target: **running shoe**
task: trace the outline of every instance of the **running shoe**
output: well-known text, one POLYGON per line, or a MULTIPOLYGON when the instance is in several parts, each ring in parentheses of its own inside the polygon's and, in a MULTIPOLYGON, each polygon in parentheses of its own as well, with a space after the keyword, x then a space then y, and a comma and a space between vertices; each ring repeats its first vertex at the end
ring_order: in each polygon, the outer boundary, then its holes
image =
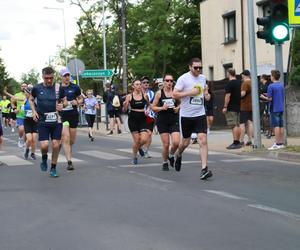
POLYGON ((144 157, 147 158, 153 158, 149 155, 148 151, 145 151, 144 153, 144 157))
POLYGON ((55 178, 59 177, 59 175, 57 173, 56 168, 51 168, 50 173, 50 177, 55 178))
POLYGON ((136 165, 138 164, 138 160, 136 156, 135 158, 133 158, 132 164, 135 165, 136 165))
POLYGON ((73 166, 72 162, 68 162, 67 170, 70 171, 74 170, 74 166, 73 166))
POLYGON ((240 149, 242 147, 241 143, 237 144, 232 143, 232 144, 225 148, 230 150, 233 149, 240 149))
POLYGON ((141 148, 140 147, 138 151, 141 157, 144 157, 145 155, 145 153, 143 149, 141 148))
POLYGON ((24 153, 24 159, 27 160, 28 160, 29 154, 29 148, 25 148, 24 153))
POLYGON ((197 144, 198 143, 197 138, 192 138, 194 139, 191 139, 192 144, 197 144))
POLYGON ((113 135, 113 131, 112 130, 108 133, 106 134, 108 135, 113 135))
POLYGON ((16 129, 12 128, 11 132, 14 132, 15 130, 16 129))
POLYGON ((174 168, 174 164, 175 160, 174 156, 170 157, 168 157, 169 163, 170 161, 170 165, 173 169, 174 168))
POLYGON ((166 162, 164 163, 163 163, 162 167, 162 171, 169 171, 169 167, 167 162, 166 162))
POLYGON ((92 137, 90 138, 92 142, 94 141, 94 137, 92 137))
POLYGON ((42 171, 46 172, 48 167, 47 161, 42 161, 40 164, 41 171, 42 171))
POLYGON ((207 168, 205 168, 201 170, 201 177, 200 178, 201 180, 205 180, 213 176, 212 172, 206 167, 207 168))
POLYGON ((88 137, 91 138, 93 137, 89 134, 91 133, 88 133, 88 137))
POLYGON ((35 153, 31 153, 31 156, 30 154, 31 159, 36 160, 36 158, 35 153))
POLYGON ((181 169, 182 161, 182 156, 178 156, 177 154, 175 162, 175 169, 178 173, 181 169))
POLYGON ((22 148, 24 146, 24 142, 23 139, 19 138, 18 145, 19 148, 22 148))
POLYGON ((117 133, 119 134, 123 133, 122 132, 119 128, 117 133))

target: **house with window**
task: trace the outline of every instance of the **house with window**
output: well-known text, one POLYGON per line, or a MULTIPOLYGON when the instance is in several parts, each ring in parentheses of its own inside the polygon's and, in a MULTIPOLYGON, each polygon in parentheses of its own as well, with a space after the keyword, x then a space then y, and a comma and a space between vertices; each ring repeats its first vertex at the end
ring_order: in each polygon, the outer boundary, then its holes
MULTIPOLYGON (((226 70, 231 67, 235 68, 237 73, 241 72, 245 69, 250 69, 249 43, 247 9, 247 1, 243 0, 205 0, 200 3, 201 23, 202 60, 203 62, 203 73, 207 76, 208 80, 217 80, 224 79, 226 75, 226 70)), ((257 68, 258 75, 265 74, 270 74, 270 71, 275 68, 275 45, 266 44, 264 40, 256 38, 256 46, 257 68)), ((255 18, 260 17, 267 16, 270 10, 267 4, 268 0, 256 0, 254 3, 254 10, 255 18)), ((286 72, 288 64, 290 43, 286 41, 283 47, 284 71, 286 72)), ((254 26, 257 32, 258 28, 255 22, 254 26)))

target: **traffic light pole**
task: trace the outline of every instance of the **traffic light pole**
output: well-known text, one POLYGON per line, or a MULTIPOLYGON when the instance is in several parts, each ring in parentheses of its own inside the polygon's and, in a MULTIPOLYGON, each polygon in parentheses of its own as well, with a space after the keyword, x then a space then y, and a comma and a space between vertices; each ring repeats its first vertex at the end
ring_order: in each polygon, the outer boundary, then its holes
MULTIPOLYGON (((280 71, 280 81, 284 86, 284 77, 283 58, 283 51, 282 44, 275 43, 275 68, 280 71)), ((287 144, 287 125, 286 106, 286 98, 284 98, 284 110, 283 114, 284 130, 284 142, 286 146, 287 144)))
POLYGON ((254 7, 253 0, 248 0, 248 23, 249 45, 250 55, 251 77, 251 90, 253 118, 254 130, 254 147, 256 148, 260 148, 262 147, 261 138, 261 131, 260 114, 259 110, 258 85, 257 75, 256 52, 255 35, 254 26, 254 7))

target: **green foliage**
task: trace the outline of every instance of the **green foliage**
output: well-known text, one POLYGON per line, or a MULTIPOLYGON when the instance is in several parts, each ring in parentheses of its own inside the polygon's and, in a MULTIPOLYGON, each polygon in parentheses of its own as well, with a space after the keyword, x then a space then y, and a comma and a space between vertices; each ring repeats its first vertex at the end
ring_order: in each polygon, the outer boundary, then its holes
POLYGON ((0 93, 3 94, 3 90, 5 86, 6 87, 11 91, 16 91, 14 90, 18 87, 18 83, 14 80, 15 79, 9 78, 8 72, 7 74, 6 68, 2 59, 0 57, 0 93))
POLYGON ((292 85, 300 87, 300 30, 298 29, 296 29, 294 38, 292 41, 292 51, 291 49, 292 57, 292 68, 290 74, 289 79, 292 85))
POLYGON ((40 76, 39 72, 35 69, 31 69, 28 73, 23 73, 21 77, 21 81, 26 83, 29 84, 35 85, 36 84, 39 82, 40 76))

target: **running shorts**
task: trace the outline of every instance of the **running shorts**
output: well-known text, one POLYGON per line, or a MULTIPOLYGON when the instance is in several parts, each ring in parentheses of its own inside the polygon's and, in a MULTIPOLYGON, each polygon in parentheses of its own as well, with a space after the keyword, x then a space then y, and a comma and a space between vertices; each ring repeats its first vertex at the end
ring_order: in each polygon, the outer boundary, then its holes
POLYGON ((180 118, 181 126, 181 131, 183 138, 190 138, 192 133, 197 133, 195 134, 202 133, 206 134, 207 132, 207 124, 206 115, 202 115, 204 116, 192 117, 182 117, 180 118))

